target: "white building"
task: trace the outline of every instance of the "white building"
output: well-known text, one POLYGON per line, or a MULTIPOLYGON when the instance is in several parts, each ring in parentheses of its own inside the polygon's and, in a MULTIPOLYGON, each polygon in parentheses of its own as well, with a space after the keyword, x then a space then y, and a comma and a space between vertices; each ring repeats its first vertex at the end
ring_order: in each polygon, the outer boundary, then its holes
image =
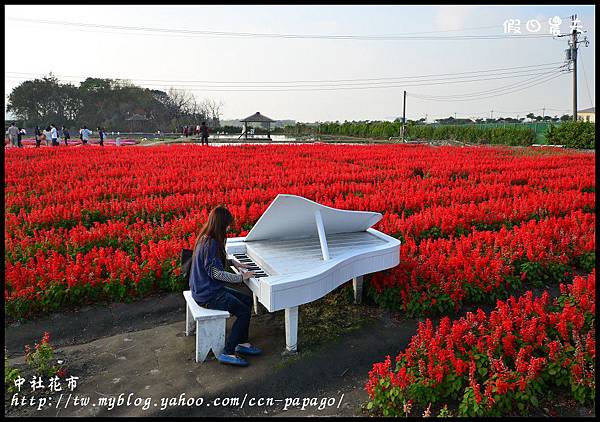
POLYGON ((578 120, 583 121, 595 123, 595 107, 591 107, 577 112, 578 118, 578 120))

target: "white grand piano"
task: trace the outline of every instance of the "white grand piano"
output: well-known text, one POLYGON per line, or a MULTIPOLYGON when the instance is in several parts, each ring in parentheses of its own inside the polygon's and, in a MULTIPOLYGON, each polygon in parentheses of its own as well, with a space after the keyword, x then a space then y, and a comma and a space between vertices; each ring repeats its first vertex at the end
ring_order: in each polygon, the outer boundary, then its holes
POLYGON ((252 266, 256 276, 244 281, 253 293, 255 314, 258 310, 257 300, 271 313, 285 308, 286 353, 296 353, 297 347, 298 307, 320 298, 352 278, 356 303, 361 301, 363 275, 394 267, 399 264, 400 240, 370 228, 382 218, 381 213, 334 209, 296 195, 279 194, 245 237, 227 238, 226 251, 229 258, 252 266))

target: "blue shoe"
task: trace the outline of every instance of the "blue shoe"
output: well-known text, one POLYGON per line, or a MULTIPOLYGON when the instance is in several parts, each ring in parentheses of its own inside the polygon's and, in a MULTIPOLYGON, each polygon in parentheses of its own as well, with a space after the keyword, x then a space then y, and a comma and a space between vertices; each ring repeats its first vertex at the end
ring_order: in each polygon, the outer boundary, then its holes
POLYGON ((221 363, 225 364, 229 364, 239 366, 247 366, 249 365, 248 361, 247 361, 242 358, 236 357, 232 357, 228 355, 221 353, 217 358, 217 360, 221 363))
POLYGON ((235 349, 236 352, 241 354, 252 355, 258 355, 262 353, 262 350, 259 348, 254 346, 248 347, 237 345, 235 349))

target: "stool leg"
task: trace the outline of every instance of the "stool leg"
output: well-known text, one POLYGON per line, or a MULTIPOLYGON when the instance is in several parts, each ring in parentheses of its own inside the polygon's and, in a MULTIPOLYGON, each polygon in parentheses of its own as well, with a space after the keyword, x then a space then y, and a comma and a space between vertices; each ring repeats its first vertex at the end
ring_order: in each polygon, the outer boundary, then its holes
POLYGON ((188 304, 186 304, 186 322, 185 335, 188 336, 193 332, 194 328, 194 320, 190 308, 188 304))
POLYGON ((225 343, 226 318, 221 318, 215 319, 201 321, 197 321, 196 332, 196 362, 204 362, 211 348, 216 357, 223 352, 225 343))
POLYGON ((214 327, 215 327, 214 331, 215 335, 212 347, 213 352, 216 358, 217 357, 224 352, 225 341, 226 329, 226 318, 222 318, 214 321, 214 327))

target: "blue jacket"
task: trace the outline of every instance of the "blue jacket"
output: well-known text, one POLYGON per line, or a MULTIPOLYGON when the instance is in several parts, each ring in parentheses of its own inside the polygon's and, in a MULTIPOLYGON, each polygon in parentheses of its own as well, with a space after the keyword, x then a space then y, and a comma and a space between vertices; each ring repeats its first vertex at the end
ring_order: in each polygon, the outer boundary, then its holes
POLYGON ((210 238, 205 242, 200 242, 195 253, 195 256, 192 262, 190 277, 189 282, 192 296, 196 302, 201 304, 207 302, 216 296, 220 291, 224 290, 225 283, 215 279, 211 276, 212 272, 210 268, 214 267, 220 271, 224 270, 222 262, 218 254, 218 246, 216 240, 210 238))

